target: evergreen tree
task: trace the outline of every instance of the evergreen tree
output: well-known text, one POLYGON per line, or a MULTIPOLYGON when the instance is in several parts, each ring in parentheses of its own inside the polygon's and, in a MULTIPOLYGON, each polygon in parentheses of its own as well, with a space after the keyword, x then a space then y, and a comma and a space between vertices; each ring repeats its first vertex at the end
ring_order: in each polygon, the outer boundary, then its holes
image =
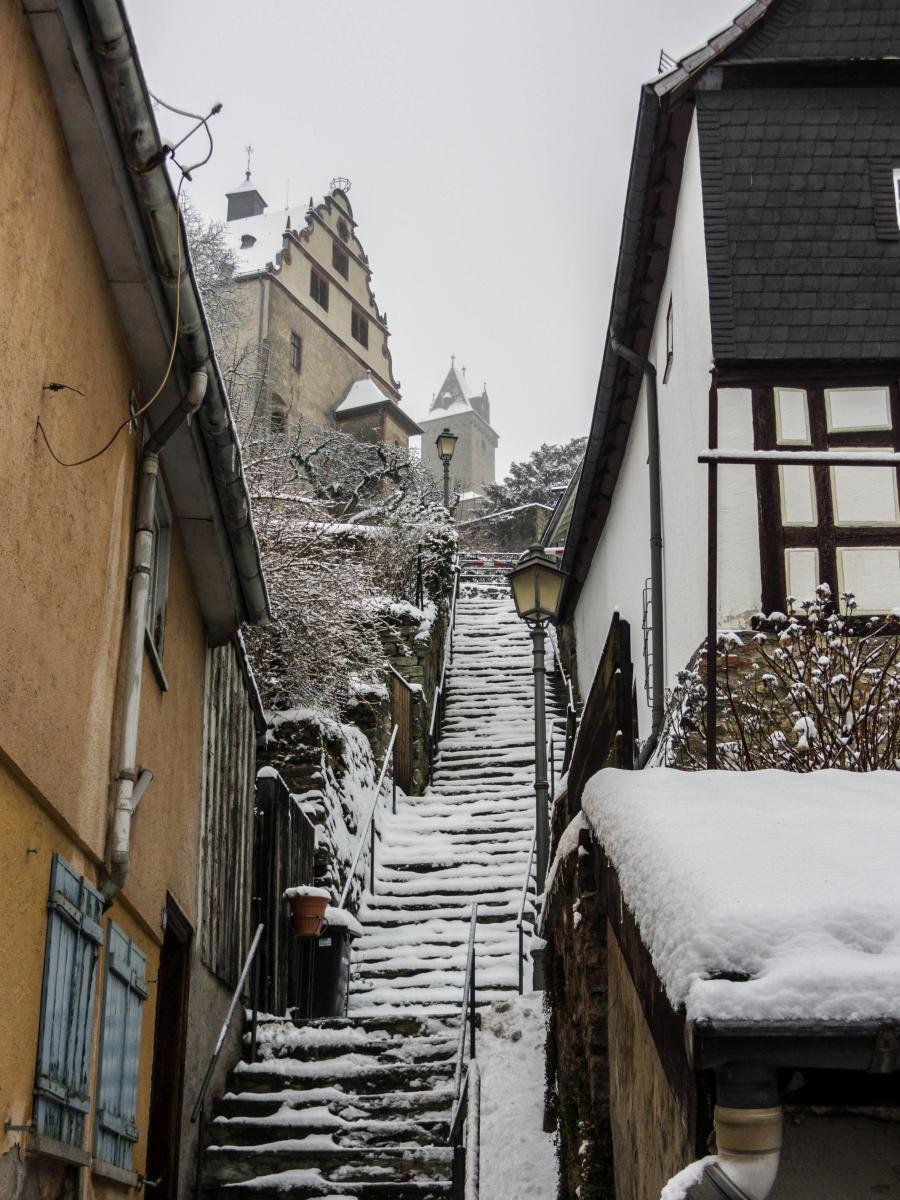
POLYGON ((557 502, 560 488, 566 487, 580 464, 586 447, 587 437, 575 437, 563 445, 543 444, 524 461, 511 464, 508 474, 502 482, 487 485, 484 491, 492 512, 532 503, 540 503, 552 506, 557 502))

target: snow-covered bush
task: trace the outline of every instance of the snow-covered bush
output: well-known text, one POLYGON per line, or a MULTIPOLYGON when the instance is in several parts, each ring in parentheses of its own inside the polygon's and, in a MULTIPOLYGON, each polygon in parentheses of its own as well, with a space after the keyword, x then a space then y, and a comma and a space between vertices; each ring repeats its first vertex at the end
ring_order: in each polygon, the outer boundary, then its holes
MULTIPOLYGON (((800 602, 789 596, 786 611, 757 617, 755 632, 720 631, 717 648, 717 766, 739 771, 775 768, 798 772, 832 768, 865 771, 900 768, 900 609, 886 618, 858 616, 853 593, 843 593, 838 607, 833 604, 829 585, 821 584, 814 599, 800 602)), ((685 770, 706 767, 706 700, 705 667, 701 662, 679 673, 672 691, 664 736, 664 761, 685 770)))

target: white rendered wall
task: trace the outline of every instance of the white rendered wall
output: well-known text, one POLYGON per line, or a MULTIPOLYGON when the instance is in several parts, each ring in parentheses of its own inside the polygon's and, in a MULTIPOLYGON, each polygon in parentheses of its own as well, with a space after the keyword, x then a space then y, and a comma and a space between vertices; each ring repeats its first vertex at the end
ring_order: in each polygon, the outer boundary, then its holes
MULTIPOLYGON (((707 583, 707 469, 696 460, 707 447, 712 353, 699 154, 695 122, 689 138, 666 281, 662 291, 652 342, 651 358, 657 367, 661 449, 666 687, 670 686, 705 636, 707 583), (670 296, 673 301, 674 356, 668 382, 663 382, 666 363, 666 325, 670 296)), ((641 738, 649 732, 650 720, 645 691, 642 628, 642 590, 650 571, 646 388, 642 388, 608 518, 574 613, 579 682, 585 696, 599 663, 612 616, 616 608, 630 624, 641 738)), ((719 470, 719 625, 744 624, 760 604, 758 529, 753 468, 730 467, 719 470)), ((749 390, 720 392, 719 444, 729 448, 753 447, 749 390)))

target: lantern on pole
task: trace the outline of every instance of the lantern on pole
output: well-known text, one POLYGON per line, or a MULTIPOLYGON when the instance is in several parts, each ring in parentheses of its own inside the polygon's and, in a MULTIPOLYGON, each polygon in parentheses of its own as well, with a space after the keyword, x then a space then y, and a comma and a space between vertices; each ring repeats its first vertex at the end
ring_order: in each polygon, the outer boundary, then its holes
POLYGON ((545 710, 545 630, 548 623, 555 622, 559 613, 564 575, 558 565, 546 555, 541 545, 531 546, 528 553, 508 575, 517 613, 530 627, 534 653, 535 731, 535 769, 536 845, 538 892, 543 890, 549 855, 549 790, 547 776, 547 734, 545 710))
POLYGON ((443 465, 443 480, 444 506, 449 510, 450 506, 449 499, 449 468, 458 438, 449 428, 445 426, 436 439, 436 445, 439 457, 443 465))

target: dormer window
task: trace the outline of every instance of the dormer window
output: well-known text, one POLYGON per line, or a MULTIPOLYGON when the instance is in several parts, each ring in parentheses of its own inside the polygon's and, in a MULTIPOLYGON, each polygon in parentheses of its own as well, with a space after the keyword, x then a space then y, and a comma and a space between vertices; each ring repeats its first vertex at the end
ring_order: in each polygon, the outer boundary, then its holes
POLYGON ((349 256, 336 242, 332 242, 332 265, 335 270, 347 280, 349 277, 349 256))
POLYGON ((310 294, 313 300, 318 304, 326 311, 328 310, 328 281, 314 269, 311 269, 310 288, 310 294))

